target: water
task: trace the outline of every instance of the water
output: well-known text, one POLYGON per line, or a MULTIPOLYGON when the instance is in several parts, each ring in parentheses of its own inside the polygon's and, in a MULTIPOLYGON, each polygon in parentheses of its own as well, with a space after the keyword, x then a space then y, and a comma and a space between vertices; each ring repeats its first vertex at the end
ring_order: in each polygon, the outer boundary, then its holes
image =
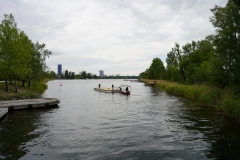
POLYGON ((48 109, 39 109, 18 111, 10 112, 5 118, 0 121, 0 159, 110 159, 190 159, 239 159, 240 155, 240 126, 231 119, 225 118, 218 112, 211 108, 202 108, 192 102, 176 97, 168 95, 164 92, 155 88, 150 87, 146 87, 141 83, 118 80, 57 80, 48 82, 48 88, 42 97, 49 97, 58 98, 61 102, 58 106, 48 109), (100 84, 103 87, 119 86, 123 84, 131 85, 131 95, 127 96, 116 93, 115 94, 99 92, 92 89, 100 84))

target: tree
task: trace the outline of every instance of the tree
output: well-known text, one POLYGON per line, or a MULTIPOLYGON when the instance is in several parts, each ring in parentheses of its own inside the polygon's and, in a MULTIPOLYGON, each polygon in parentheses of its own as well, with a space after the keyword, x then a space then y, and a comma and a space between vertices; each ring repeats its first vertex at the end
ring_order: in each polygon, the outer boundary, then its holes
POLYGON ((71 79, 75 79, 75 74, 76 73, 72 72, 71 77, 71 79))
POLYGON ((68 74, 68 79, 71 79, 72 72, 70 70, 68 74))
MULTIPOLYGON (((188 83, 190 84, 199 83, 199 75, 197 75, 196 71, 197 69, 199 73, 200 67, 198 70, 198 66, 199 68, 203 62, 208 61, 213 58, 214 49, 212 45, 212 43, 211 36, 207 36, 209 37, 204 40, 197 41, 197 42, 193 41, 182 46, 182 49, 180 49, 180 44, 176 43, 174 48, 167 54, 166 63, 167 63, 166 74, 167 79, 171 81, 175 81, 188 83)), ((201 78, 201 82, 203 78, 201 78)))
POLYGON ((67 69, 65 72, 65 78, 68 79, 69 78, 69 74, 67 69))
POLYGON ((49 78, 55 78, 56 77, 56 73, 53 71, 49 71, 49 70, 44 73, 46 73, 46 77, 49 78))
POLYGON ((149 69, 146 69, 145 71, 139 74, 139 78, 140 77, 144 79, 148 79, 149 77, 148 78, 149 73, 149 69))
POLYGON ((193 43, 189 43, 185 44, 182 48, 183 50, 183 54, 188 56, 192 54, 190 53, 193 53, 197 48, 197 43, 194 41, 191 42, 193 43))
POLYGON ((87 73, 87 78, 90 79, 91 79, 91 74, 89 73, 87 73))
POLYGON ((0 25, 0 65, 1 75, 4 80, 5 78, 5 83, 6 85, 5 90, 8 91, 8 85, 7 81, 13 76, 21 78, 26 77, 26 75, 30 73, 30 69, 29 69, 28 65, 30 62, 32 57, 30 53, 31 49, 30 43, 28 38, 24 32, 19 30, 12 14, 9 15, 5 14, 4 15, 5 18, 0 25))
POLYGON ((178 69, 178 62, 177 58, 173 52, 171 50, 167 55, 166 61, 167 65, 166 70, 166 79, 172 81, 178 81, 178 80, 180 76, 180 71, 178 69))
POLYGON ((86 79, 87 78, 87 74, 86 71, 83 71, 81 75, 82 75, 83 79, 86 79))
POLYGON ((240 7, 240 0, 233 0, 236 5, 240 7))
MULTIPOLYGON (((177 43, 175 43, 175 47, 167 54, 166 63, 167 63, 167 67, 166 71, 167 79, 174 81, 185 82, 186 78, 184 67, 183 57, 182 53, 183 53, 180 48, 180 45, 177 43), (180 77, 179 75, 180 72, 180 77)), ((190 47, 188 46, 185 47, 189 49, 189 53, 190 51, 190 47)))
POLYGON ((30 86, 31 80, 31 79, 36 80, 40 80, 44 78, 44 75, 48 68, 46 64, 46 58, 50 58, 49 57, 52 53, 47 48, 46 50, 46 46, 43 42, 43 44, 41 44, 38 42, 35 43, 35 44, 30 41, 31 45, 31 51, 32 59, 29 65, 29 67, 31 70, 31 72, 28 77, 28 86, 30 86))
POLYGON ((215 28, 216 28, 216 32, 214 41, 214 45, 216 50, 216 54, 215 67, 218 79, 217 83, 222 86, 225 87, 225 86, 240 85, 240 29, 240 20, 239 22, 240 16, 240 7, 236 5, 233 1, 234 0, 229 0, 226 6, 227 7, 222 7, 216 6, 212 9, 211 10, 214 16, 210 17, 210 20, 215 28))
MULTIPOLYGON (((214 50, 212 45, 209 41, 205 40, 201 40, 195 43, 194 40, 190 46, 194 46, 195 49, 190 51, 188 49, 186 52, 186 45, 182 47, 183 49, 183 53, 184 53, 182 62, 182 68, 184 68, 186 75, 186 82, 190 84, 199 83, 199 80, 196 78, 199 78, 199 75, 196 75, 196 70, 200 67, 203 62, 208 61, 213 57, 213 50, 214 50)), ((189 45, 188 43, 187 45, 189 45)))
POLYGON ((177 43, 175 43, 175 47, 173 49, 172 47, 172 52, 175 56, 178 61, 178 66, 182 76, 183 80, 184 83, 186 79, 186 77, 185 72, 182 63, 183 65, 182 60, 183 62, 182 53, 182 52, 180 48, 180 45, 177 43))
POLYGON ((152 63, 149 69, 149 75, 148 75, 150 79, 164 79, 165 77, 165 68, 162 61, 160 61, 162 60, 158 58, 154 58, 152 61, 152 63))

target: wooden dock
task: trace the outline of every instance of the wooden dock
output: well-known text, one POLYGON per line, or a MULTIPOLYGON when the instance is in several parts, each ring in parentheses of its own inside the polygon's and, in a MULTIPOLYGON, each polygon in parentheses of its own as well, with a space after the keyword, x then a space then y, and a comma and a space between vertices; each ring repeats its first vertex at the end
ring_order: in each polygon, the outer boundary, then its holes
POLYGON ((8 108, 0 108, 0 119, 8 112, 8 108))
POLYGON ((118 89, 114 88, 113 89, 111 88, 94 88, 95 91, 105 92, 108 93, 112 93, 119 92, 118 89))
POLYGON ((59 103, 59 100, 55 98, 44 98, 42 99, 30 99, 14 100, 4 101, 0 101, 0 108, 8 108, 6 109, 11 110, 28 109, 42 107, 47 107, 51 106, 56 105, 59 103))

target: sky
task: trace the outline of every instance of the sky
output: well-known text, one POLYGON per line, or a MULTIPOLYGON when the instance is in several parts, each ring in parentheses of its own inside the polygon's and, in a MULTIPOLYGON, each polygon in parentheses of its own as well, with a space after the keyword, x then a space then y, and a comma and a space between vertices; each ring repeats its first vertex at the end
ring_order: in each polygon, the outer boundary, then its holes
POLYGON ((210 10, 216 5, 224 7, 228 0, 0 0, 0 19, 3 20, 4 14, 8 14, 12 13, 19 29, 25 32, 29 38, 34 42, 44 43, 46 48, 53 53, 46 62, 50 69, 57 72, 57 65, 62 63, 62 69, 78 73, 83 70, 90 73, 99 75, 99 70, 103 70, 105 75, 137 75, 150 67, 153 59, 157 57, 161 59, 166 66, 166 56, 174 46, 176 42, 182 46, 189 42, 203 39, 210 34, 214 34, 215 30, 209 19, 212 15, 210 10))

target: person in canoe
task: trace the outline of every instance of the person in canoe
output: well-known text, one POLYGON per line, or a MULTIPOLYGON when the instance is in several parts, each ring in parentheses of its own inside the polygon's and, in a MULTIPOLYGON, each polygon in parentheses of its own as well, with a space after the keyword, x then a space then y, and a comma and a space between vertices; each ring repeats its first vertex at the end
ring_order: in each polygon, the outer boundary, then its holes
POLYGON ((128 87, 126 87, 126 93, 129 93, 128 87))

